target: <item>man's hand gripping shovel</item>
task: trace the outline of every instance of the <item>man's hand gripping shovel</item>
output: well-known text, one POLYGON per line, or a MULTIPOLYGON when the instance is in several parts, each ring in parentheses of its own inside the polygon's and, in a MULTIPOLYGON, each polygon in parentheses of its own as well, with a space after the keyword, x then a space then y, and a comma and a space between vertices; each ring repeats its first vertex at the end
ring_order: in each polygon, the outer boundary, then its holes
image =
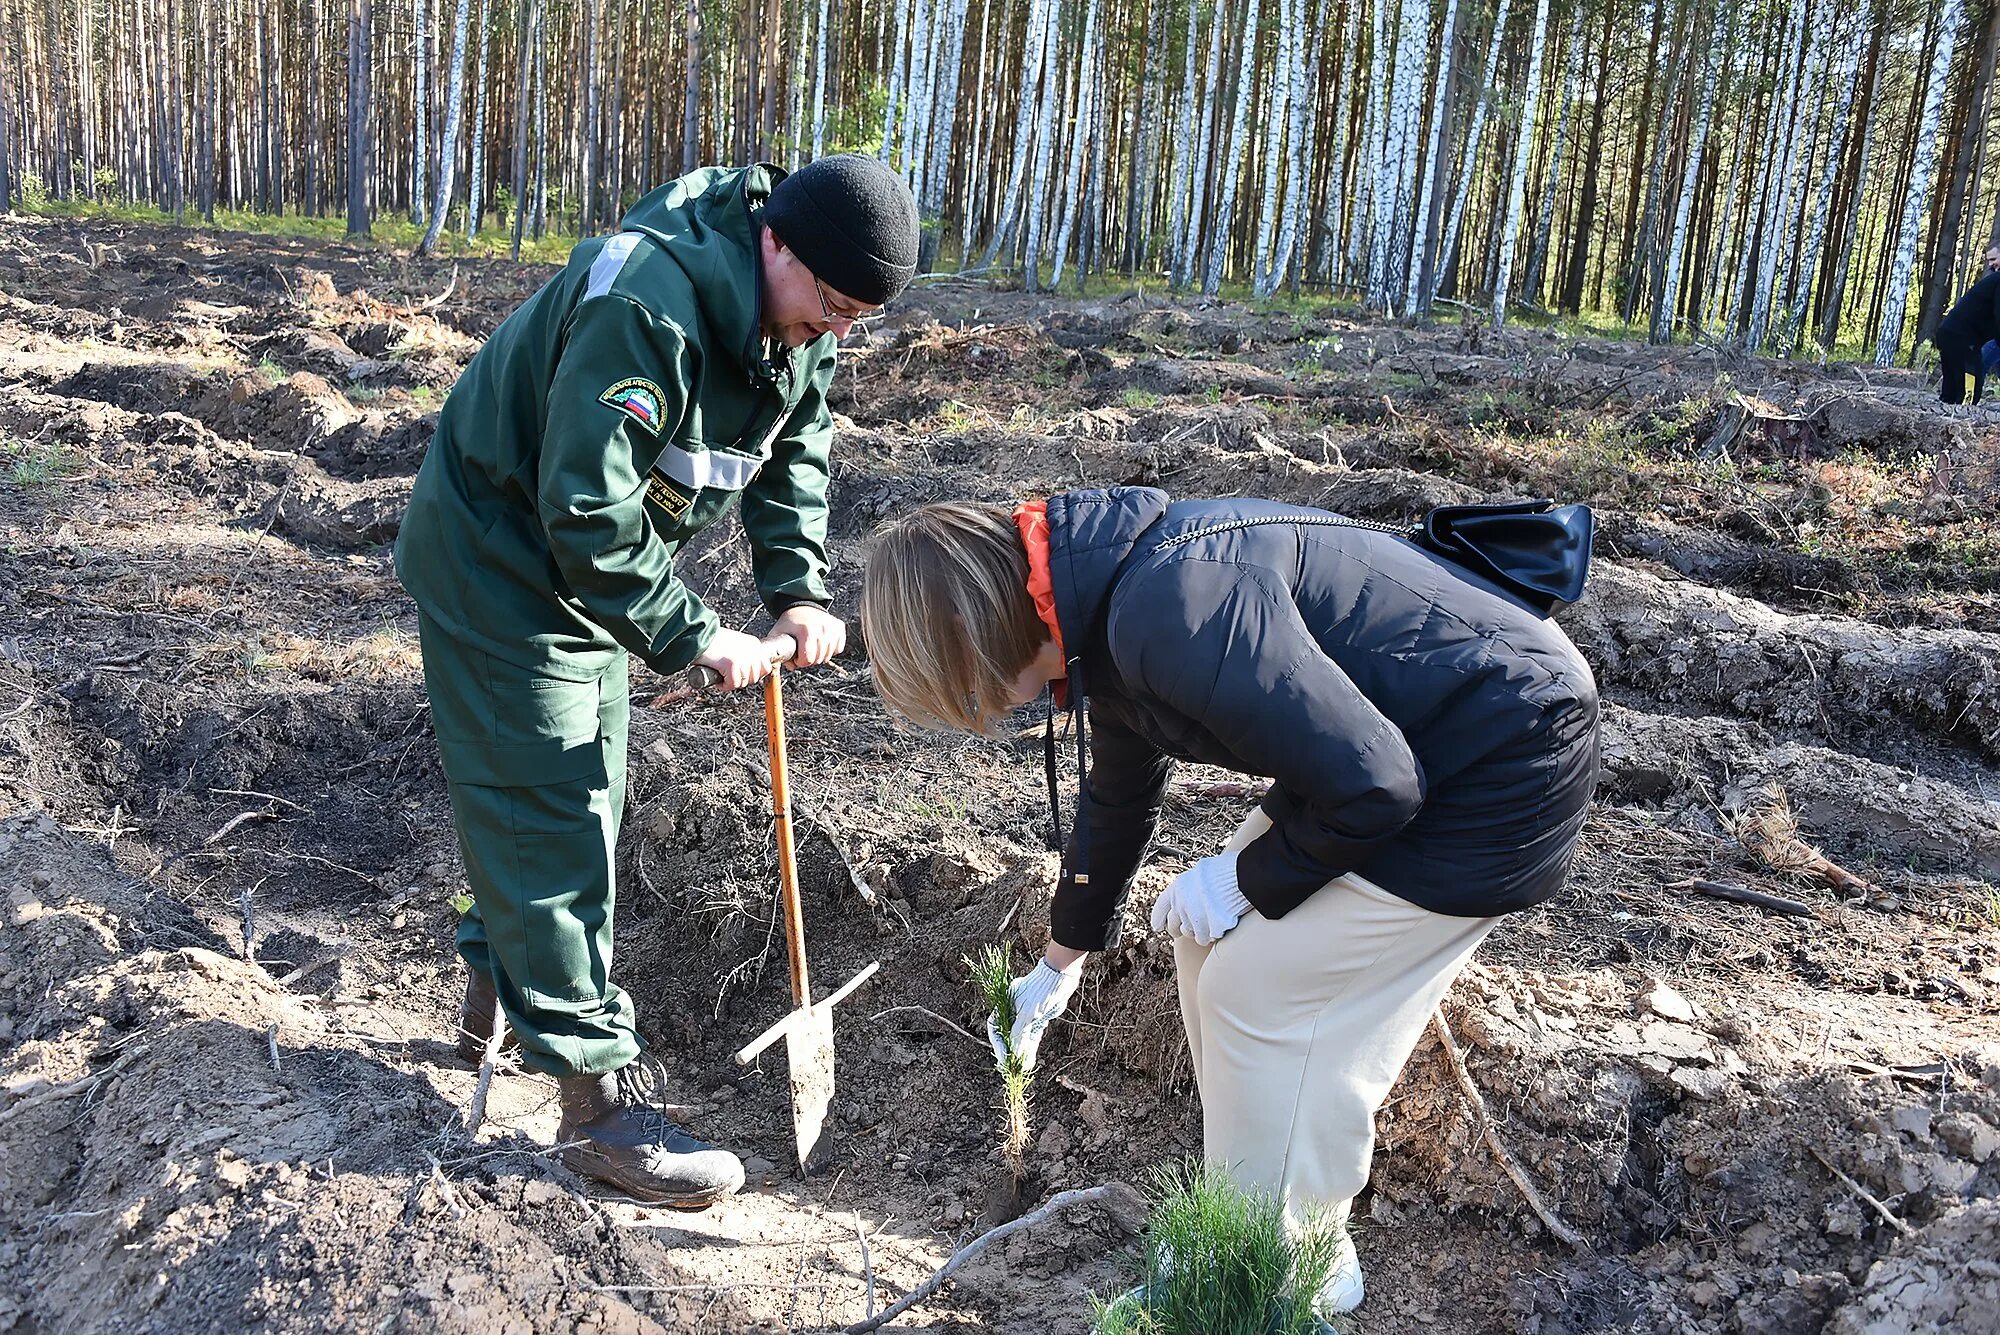
MULTIPOLYGON (((764 641, 775 666, 763 682, 772 798, 781 885, 781 896, 795 1009, 750 1042, 735 1055, 738 1065, 748 1065, 781 1036, 786 1041, 796 1147, 802 1173, 809 1172, 823 1143, 826 1120, 834 1090, 833 1008, 877 972, 879 961, 871 964, 818 1004, 812 1002, 793 835, 780 666, 798 653, 793 638, 780 634, 764 641)), ((684 689, 665 694, 653 703, 658 704, 714 687, 721 679, 712 669, 696 666, 683 674, 684 689)))

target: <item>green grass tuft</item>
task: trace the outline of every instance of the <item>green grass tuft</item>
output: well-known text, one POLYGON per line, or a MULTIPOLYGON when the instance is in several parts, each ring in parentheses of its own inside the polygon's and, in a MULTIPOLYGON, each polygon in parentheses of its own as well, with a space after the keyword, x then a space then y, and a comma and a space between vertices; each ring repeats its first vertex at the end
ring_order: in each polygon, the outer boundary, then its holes
POLYGON ((1311 1302, 1331 1273, 1343 1229, 1326 1218, 1309 1218, 1295 1235, 1286 1229, 1283 1205, 1270 1193, 1244 1191, 1219 1168, 1191 1161, 1156 1170, 1152 1186, 1143 1298, 1095 1299, 1097 1335, 1309 1335, 1319 1327, 1311 1302))
POLYGON ((24 488, 47 486, 70 476, 81 469, 81 463, 67 446, 60 444, 40 444, 20 442, 5 442, 5 478, 13 487, 24 488))

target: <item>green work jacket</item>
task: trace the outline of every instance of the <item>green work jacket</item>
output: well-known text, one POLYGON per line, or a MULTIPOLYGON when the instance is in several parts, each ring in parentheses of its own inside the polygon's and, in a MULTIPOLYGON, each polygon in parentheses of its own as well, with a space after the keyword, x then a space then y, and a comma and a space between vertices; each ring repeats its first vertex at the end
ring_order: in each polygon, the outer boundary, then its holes
POLYGON ((561 272, 505 320, 467 366, 450 395, 412 493, 396 550, 396 572, 421 608, 453 639, 530 669, 577 680, 603 670, 621 646, 663 673, 685 668, 701 654, 719 626, 715 614, 674 574, 674 554, 694 535, 740 501, 759 594, 774 614, 797 602, 827 603, 825 543, 830 416, 825 397, 836 363, 831 332, 789 352, 762 336, 761 206, 784 172, 758 164, 744 169, 706 168, 671 182, 636 203, 615 235, 580 243, 561 272))

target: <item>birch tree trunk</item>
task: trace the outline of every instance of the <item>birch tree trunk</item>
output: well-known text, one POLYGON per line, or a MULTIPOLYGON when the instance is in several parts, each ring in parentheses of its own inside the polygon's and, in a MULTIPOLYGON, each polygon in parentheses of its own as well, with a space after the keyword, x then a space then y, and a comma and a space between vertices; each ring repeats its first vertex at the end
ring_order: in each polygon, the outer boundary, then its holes
POLYGON ((1493 328, 1504 328, 1514 254, 1524 202, 1529 152, 1539 90, 1541 62, 1550 0, 1537 0, 1537 11, 1530 38, 1530 56, 1504 224, 1499 237, 1498 266, 1492 300, 1493 328))
POLYGON ((818 0, 818 13, 815 37, 815 59, 811 157, 816 159, 824 154, 826 107, 826 87, 829 39, 828 34, 829 0, 818 0))
POLYGON ((1202 114, 1192 179, 1188 229, 1172 284, 1179 290, 1193 281, 1203 239, 1210 229, 1205 225, 1205 207, 1208 196, 1215 130, 1221 101, 1220 88, 1223 76, 1224 35, 1232 0, 1212 0, 1209 47, 1202 99, 1202 114))
POLYGON ((1222 193, 1219 206, 1215 212, 1216 226, 1211 240, 1203 289, 1204 295, 1213 296, 1219 291, 1227 263, 1231 241, 1230 220, 1234 212, 1240 179, 1254 65, 1255 38, 1263 0, 1245 0, 1244 46, 1238 66, 1232 128, 1223 167, 1222 193))
POLYGON ((1695 186, 1706 146, 1720 66, 1725 63, 1733 35, 1735 10, 1731 8, 1726 19, 1718 15, 1709 55, 1704 64, 1695 120, 1689 134, 1671 237, 1666 250, 1665 267, 1653 294, 1648 337, 1651 343, 1671 342, 1684 252, 1689 242, 1689 232, 1695 186))
POLYGON ((1468 203, 1473 193, 1474 178, 1497 75, 1498 62, 1509 16, 1510 0, 1500 0, 1483 74, 1474 107, 1465 150, 1458 177, 1458 186, 1449 205, 1448 218, 1439 249, 1438 281, 1433 285, 1433 296, 1441 288, 1443 276, 1452 266, 1460 228, 1468 203))
POLYGON ((1459 6, 1457 0, 1444 0, 1443 28, 1439 48, 1439 64, 1426 142, 1428 146, 1418 204, 1413 217, 1415 240, 1403 296, 1403 304, 1406 311, 1429 306, 1427 276, 1432 266, 1431 227, 1434 187, 1444 155, 1446 111, 1453 70, 1456 19, 1459 6))
POLYGON ((1074 125, 1069 147, 1069 159, 1065 175, 1062 222, 1056 239, 1054 264, 1050 280, 1050 290, 1059 289, 1073 238, 1086 205, 1083 174, 1086 157, 1086 139, 1094 140, 1094 102, 1096 91, 1093 74, 1101 55, 1097 29, 1100 0, 1090 0, 1078 46, 1078 64, 1074 125))
POLYGON ((1763 347, 1768 330, 1779 256, 1784 248, 1784 227, 1789 214, 1788 204, 1797 165, 1795 147, 1801 88, 1806 62, 1806 0, 1794 0, 1794 33, 1788 41, 1789 54, 1784 81, 1782 108, 1776 115, 1784 126, 1772 172, 1773 188, 1765 213, 1764 242, 1761 248, 1747 330, 1746 345, 1752 349, 1763 347))
POLYGON ((1818 269, 1828 223, 1833 190, 1844 151, 1868 27, 1862 16, 1857 14, 1841 65, 1841 73, 1836 82, 1839 97, 1834 114, 1833 132, 1814 197, 1806 240, 1798 267, 1800 280, 1777 342, 1782 349, 1795 354, 1801 342, 1812 289, 1811 277, 1818 269))
POLYGON ((1035 131, 1036 150, 1026 212, 1023 265, 1024 288, 1031 292, 1042 290, 1040 280, 1040 262, 1048 205, 1051 168, 1057 129, 1055 117, 1063 102, 1063 82, 1060 71, 1059 50, 1060 2, 1048 5, 1045 41, 1043 95, 1036 108, 1035 131))
POLYGON ((928 160, 922 174, 922 187, 919 198, 922 229, 920 241, 919 272, 931 272, 936 264, 951 169, 953 142, 957 127, 959 94, 962 72, 967 0, 951 0, 940 63, 937 122, 930 133, 928 160))
MULTIPOLYGON (((1302 30, 1298 35, 1303 47, 1302 57, 1292 62, 1290 158, 1293 169, 1289 176, 1273 267, 1276 282, 1288 280, 1296 293, 1302 266, 1293 262, 1303 249, 1298 244, 1299 222, 1305 207, 1307 184, 1315 177, 1315 120, 1309 71, 1322 68, 1326 29, 1334 17, 1329 3, 1322 3, 1311 34, 1302 30)), ((1302 26, 1308 21, 1307 0, 1296 0, 1302 26)), ((1338 70, 1334 71, 1334 83, 1338 85, 1338 70)))
POLYGON ((1911 180, 1895 235, 1897 239, 1877 341, 1875 360, 1878 366, 1891 365, 1900 349, 1921 218, 1928 201, 1936 166, 1939 115, 1962 11, 1962 0, 1946 0, 1933 55, 1925 80, 1922 109, 1918 122, 1911 180))
POLYGON ((1014 124, 1016 128, 1009 177, 991 239, 976 268, 980 270, 991 269, 1004 248, 1011 244, 1018 223, 1021 200, 1031 153, 1034 147, 1034 122, 1031 118, 1046 57, 1048 18, 1058 0, 1030 0, 1026 23, 1027 51, 1024 61, 1014 124))
POLYGON ((464 85, 465 50, 470 12, 470 0, 457 0, 450 60, 447 72, 447 89, 442 141, 437 164, 435 192, 433 196, 429 224, 416 250, 417 255, 426 256, 431 254, 446 225, 446 217, 452 193, 461 127, 464 85))
MULTIPOLYGON (((1251 254, 1253 295, 1263 299, 1276 291, 1278 273, 1273 252, 1281 198, 1281 167, 1285 154, 1281 140, 1292 118, 1290 100, 1293 92, 1292 65, 1296 62, 1299 21, 1302 0, 1278 0, 1279 19, 1269 116, 1270 138, 1265 154, 1261 198, 1258 202, 1259 223, 1251 254)), ((1254 41, 1254 33, 1245 40, 1254 41)), ((1254 44, 1247 51, 1254 54, 1254 44)))
POLYGON ((883 0, 893 6, 896 18, 895 39, 879 156, 883 162, 892 162, 897 128, 900 122, 901 102, 905 95, 904 85, 908 64, 907 50, 911 13, 918 0, 883 0))
POLYGON ((1128 275, 1136 273, 1145 262, 1149 251, 1156 190, 1157 148, 1164 92, 1162 85, 1167 34, 1166 21, 1170 0, 1150 0, 1144 58, 1138 66, 1140 83, 1133 93, 1132 164, 1126 201, 1127 226, 1122 267, 1128 275))
POLYGON ((1189 223, 1189 192, 1193 185, 1193 163, 1194 147, 1190 140, 1194 125, 1196 95, 1199 0, 1188 0, 1183 49, 1182 84, 1177 102, 1173 130, 1168 147, 1171 165, 1167 188, 1168 215, 1165 266, 1177 286, 1182 268, 1181 256, 1189 223))
POLYGON ((426 0, 412 0, 413 26, 411 36, 411 49, 414 85, 412 147, 410 186, 410 219, 415 226, 424 227, 427 220, 425 201, 429 179, 427 156, 428 138, 429 12, 426 0))
POLYGON ((493 26, 493 0, 483 0, 479 33, 479 46, 475 85, 475 111, 469 170, 466 237, 470 241, 476 239, 481 225, 484 205, 487 99, 490 70, 489 62, 491 30, 493 26))

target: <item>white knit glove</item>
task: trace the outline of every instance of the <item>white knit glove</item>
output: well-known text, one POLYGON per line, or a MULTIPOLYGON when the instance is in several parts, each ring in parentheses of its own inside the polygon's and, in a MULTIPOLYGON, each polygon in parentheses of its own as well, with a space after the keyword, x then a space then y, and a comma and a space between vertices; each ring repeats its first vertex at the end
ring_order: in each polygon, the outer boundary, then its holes
POLYGON ((1237 886, 1237 855, 1232 852, 1201 859, 1175 878, 1155 902, 1151 916, 1153 930, 1191 938, 1199 945, 1211 946, 1236 925, 1243 915, 1251 911, 1250 903, 1237 886))
MULTIPOLYGON (((1032 971, 1010 984, 1016 1016, 1008 1041, 1026 1069, 1033 1070, 1039 1045, 1050 1024, 1062 1014, 1080 983, 1083 963, 1081 959, 1067 970, 1055 970, 1044 959, 1032 971)), ((1004 1064, 1008 1052, 994 1017, 988 1016, 988 1037, 998 1063, 1004 1064)))

